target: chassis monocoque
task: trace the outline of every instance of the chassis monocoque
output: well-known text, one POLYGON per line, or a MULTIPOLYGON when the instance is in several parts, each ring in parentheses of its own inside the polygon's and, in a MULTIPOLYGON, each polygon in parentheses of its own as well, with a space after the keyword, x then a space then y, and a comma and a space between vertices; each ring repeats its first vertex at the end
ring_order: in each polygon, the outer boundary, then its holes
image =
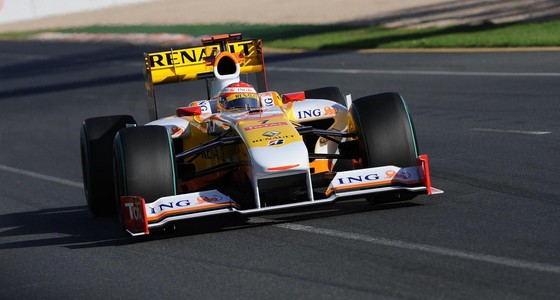
POLYGON ((343 198, 362 197, 373 203, 408 200, 418 195, 442 192, 431 187, 427 155, 419 155, 413 125, 404 100, 397 93, 383 93, 352 100, 349 95, 345 97, 335 86, 281 94, 267 89, 262 44, 259 39, 243 40, 240 34, 230 34, 202 39, 202 46, 145 54, 145 76, 151 122, 139 127, 131 116, 119 115, 89 118, 81 126, 81 149, 84 186, 88 207, 94 215, 118 213, 127 231, 133 235, 149 234, 150 229, 163 227, 171 222, 200 216, 228 213, 254 214, 272 210, 332 202, 343 198), (189 106, 177 108, 174 116, 158 119, 153 85, 206 78, 208 99, 191 102, 189 106), (215 97, 225 85, 240 81, 240 74, 254 73, 261 104, 259 108, 217 111, 215 97))

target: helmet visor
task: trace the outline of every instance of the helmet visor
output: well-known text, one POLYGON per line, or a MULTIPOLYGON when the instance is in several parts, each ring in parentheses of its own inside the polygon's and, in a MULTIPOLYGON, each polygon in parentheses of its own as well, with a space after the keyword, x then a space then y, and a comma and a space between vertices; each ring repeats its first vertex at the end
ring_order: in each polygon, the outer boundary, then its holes
POLYGON ((223 103, 225 108, 227 109, 240 108, 255 108, 259 106, 258 104, 259 102, 256 94, 234 94, 225 98, 225 101, 221 102, 223 103))

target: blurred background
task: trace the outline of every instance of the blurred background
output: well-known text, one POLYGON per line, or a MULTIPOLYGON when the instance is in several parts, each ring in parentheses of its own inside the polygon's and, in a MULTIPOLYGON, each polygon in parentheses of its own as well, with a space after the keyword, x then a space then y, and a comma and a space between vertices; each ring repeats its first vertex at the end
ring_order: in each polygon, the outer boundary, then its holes
POLYGON ((512 0, 508 1, 480 0, 459 1, 455 0, 416 0, 402 1, 380 0, 308 0, 302 1, 286 0, 282 1, 272 0, 242 0, 230 1, 220 0, 212 1, 212 5, 205 1, 161 0, 0 0, 0 32, 8 32, 97 25, 168 24, 207 24, 211 23, 278 24, 359 24, 363 25, 380 24, 389 27, 407 26, 412 27, 443 26, 462 24, 474 25, 484 23, 492 23, 497 24, 527 20, 534 21, 556 19, 560 14, 560 0, 512 0))

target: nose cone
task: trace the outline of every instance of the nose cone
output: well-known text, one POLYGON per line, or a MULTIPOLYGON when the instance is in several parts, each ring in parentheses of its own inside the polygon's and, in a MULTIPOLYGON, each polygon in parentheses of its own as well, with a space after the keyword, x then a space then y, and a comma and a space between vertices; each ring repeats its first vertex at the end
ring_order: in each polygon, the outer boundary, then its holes
POLYGON ((270 140, 271 145, 266 147, 258 147, 249 149, 251 157, 253 170, 254 174, 258 177, 268 176, 277 173, 288 173, 305 171, 309 169, 309 162, 307 149, 302 141, 293 142, 286 145, 274 145, 279 140, 270 140))

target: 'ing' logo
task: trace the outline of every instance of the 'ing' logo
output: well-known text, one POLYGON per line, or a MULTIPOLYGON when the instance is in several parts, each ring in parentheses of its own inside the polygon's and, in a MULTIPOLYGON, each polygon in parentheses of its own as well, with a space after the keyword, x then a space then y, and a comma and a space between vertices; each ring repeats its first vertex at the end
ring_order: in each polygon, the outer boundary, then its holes
POLYGON ((303 119, 315 117, 325 116, 336 115, 337 110, 333 107, 327 106, 322 109, 318 109, 298 111, 298 119, 303 119))
POLYGON ((150 209, 150 213, 153 214, 157 214, 165 210, 180 208, 187 207, 191 205, 189 200, 180 200, 180 201, 164 203, 158 204, 154 207, 149 207, 150 209))
POLYGON ((361 176, 363 175, 355 176, 351 176, 340 178, 338 178, 338 183, 342 185, 345 184, 359 183, 375 181, 379 179, 379 178, 378 174, 367 174, 369 175, 361 176))

